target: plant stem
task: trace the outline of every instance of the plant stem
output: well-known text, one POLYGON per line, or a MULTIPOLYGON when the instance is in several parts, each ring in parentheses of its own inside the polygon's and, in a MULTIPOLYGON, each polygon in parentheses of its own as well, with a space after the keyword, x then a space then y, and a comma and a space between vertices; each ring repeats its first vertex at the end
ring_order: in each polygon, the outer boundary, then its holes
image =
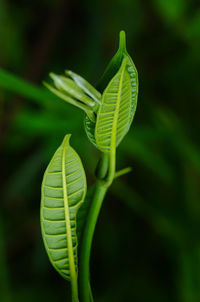
POLYGON ((73 279, 72 277, 71 283, 72 297, 72 302, 77 302, 79 301, 78 296, 78 285, 76 275, 73 279))
POLYGON ((90 285, 88 285, 90 281, 90 269, 89 271, 90 263, 90 256, 93 237, 97 221, 102 204, 106 193, 114 178, 115 173, 116 155, 115 150, 109 154, 103 154, 100 164, 98 168, 97 177, 98 177, 93 198, 88 214, 84 230, 82 243, 80 249, 80 253, 79 282, 80 298, 80 302, 90 302, 91 292, 90 285), (106 166, 108 170, 106 174, 106 172, 106 166))
POLYGON ((106 178, 108 172, 109 158, 109 154, 105 153, 103 153, 99 163, 98 163, 95 174, 96 174, 96 178, 100 180, 102 180, 106 178))
POLYGON ((89 273, 90 255, 93 236, 96 224, 101 207, 103 200, 107 190, 107 188, 101 180, 97 180, 95 191, 92 203, 88 214, 83 236, 82 244, 80 248, 80 263, 79 278, 80 300, 82 302, 90 302, 90 295, 88 283, 89 283, 89 273))
POLYGON ((116 164, 116 151, 115 147, 111 149, 109 156, 108 173, 106 177, 105 184, 108 188, 111 185, 115 176, 116 164))

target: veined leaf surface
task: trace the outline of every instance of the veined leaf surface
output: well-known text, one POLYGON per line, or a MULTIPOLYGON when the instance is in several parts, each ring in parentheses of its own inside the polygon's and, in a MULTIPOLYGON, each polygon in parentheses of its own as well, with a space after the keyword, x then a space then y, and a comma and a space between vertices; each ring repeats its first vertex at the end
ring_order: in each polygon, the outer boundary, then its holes
MULTIPOLYGON (((130 114, 127 114, 127 121, 129 120, 127 127, 124 128, 124 133, 122 130, 121 137, 117 138, 116 144, 118 145, 125 135, 129 129, 131 125, 136 110, 138 93, 138 77, 137 70, 131 58, 126 49, 126 41, 125 32, 121 30, 120 35, 120 39, 119 48, 117 52, 109 64, 100 82, 97 87, 101 92, 105 91, 104 92, 103 96, 105 100, 105 92, 112 81, 119 72, 121 66, 123 61, 127 59, 126 68, 126 73, 125 77, 127 78, 127 83, 129 88, 131 92, 131 107, 128 100, 127 102, 127 110, 130 109, 130 114), (127 72, 129 76, 129 81, 128 79, 127 72)), ((96 127, 96 132, 98 132, 96 123, 90 119, 85 115, 84 125, 85 123, 85 130, 90 141, 99 149, 104 152, 109 151, 109 143, 107 140, 107 146, 100 149, 102 147, 98 144, 97 146, 95 131, 95 125, 96 127)), ((101 110, 101 114, 105 110, 106 106, 102 100, 101 108, 97 113, 98 117, 101 110)), ((107 128, 103 129, 107 132, 107 128)), ((112 118, 110 121, 111 122, 112 118)))
POLYGON ((86 115, 85 114, 84 121, 84 125, 87 136, 92 144, 96 147, 97 147, 95 137, 95 122, 91 121, 89 117, 86 115))
POLYGON ((116 148, 123 138, 128 131, 130 126, 130 122, 132 118, 132 106, 132 94, 131 79, 129 74, 127 70, 128 67, 127 62, 128 58, 125 56, 122 62, 121 66, 119 70, 116 74, 111 80, 107 86, 102 96, 102 104, 99 109, 97 116, 95 131, 95 136, 97 147, 103 152, 109 152, 112 148, 116 148))
POLYGON ((71 280, 77 276, 77 248, 78 242, 76 230, 76 218, 78 210, 84 200, 86 192, 86 179, 84 170, 80 159, 78 155, 69 144, 70 135, 66 135, 61 145, 56 151, 45 172, 42 185, 41 214, 41 222, 42 234, 46 250, 50 260, 55 269, 66 279, 71 280))

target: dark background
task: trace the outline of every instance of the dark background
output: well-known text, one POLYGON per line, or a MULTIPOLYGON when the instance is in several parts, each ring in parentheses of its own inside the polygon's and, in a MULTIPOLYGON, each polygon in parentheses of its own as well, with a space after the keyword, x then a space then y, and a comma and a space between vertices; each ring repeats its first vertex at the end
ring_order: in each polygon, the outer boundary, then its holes
POLYGON ((200 64, 200 13, 199 0, 107 0, 95 1, 21 0, 13 1, 0 0, 0 68, 1 180, 0 226, 0 302, 70 301, 70 287, 51 266, 45 252, 41 236, 39 219, 40 199, 40 187, 43 174, 48 162, 66 133, 72 133, 71 144, 81 156, 87 174, 88 184, 93 183, 95 166, 100 155, 88 141, 84 132, 82 112, 55 98, 42 87, 42 81, 47 78, 50 71, 62 73, 67 67, 78 73, 94 84, 98 81, 111 57, 118 47, 118 33, 123 28, 127 35, 127 48, 138 70, 140 83, 138 106, 131 130, 118 149, 118 168, 133 166, 133 171, 114 183, 105 200, 96 230, 92 254, 91 272, 95 301, 176 302, 200 302, 200 148, 199 137, 200 105, 198 96, 200 64), (37 86, 29 86, 25 80, 37 86))

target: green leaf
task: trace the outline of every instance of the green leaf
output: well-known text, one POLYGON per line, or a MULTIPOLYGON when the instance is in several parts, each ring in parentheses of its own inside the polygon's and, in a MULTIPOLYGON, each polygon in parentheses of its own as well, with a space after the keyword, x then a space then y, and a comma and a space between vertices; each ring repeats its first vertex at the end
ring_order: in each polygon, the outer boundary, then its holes
POLYGON ((48 166, 44 175, 42 186, 41 213, 41 222, 42 234, 46 250, 50 260, 55 269, 66 279, 72 281, 77 278, 77 250, 78 242, 76 228, 77 223, 76 219, 78 210, 83 202, 86 194, 86 179, 84 170, 80 159, 78 155, 69 144, 70 135, 66 135, 60 147, 58 148, 48 166))
POLYGON ((61 75, 57 75, 53 73, 50 73, 50 77, 52 78, 57 89, 62 91, 62 92, 67 94, 67 96, 70 96, 84 103, 90 107, 92 108, 95 107, 95 101, 93 100, 85 94, 84 90, 83 90, 72 80, 71 79, 61 75))
POLYGON ((91 113, 93 113, 92 111, 89 107, 89 106, 86 105, 73 98, 68 94, 66 94, 63 90, 59 90, 48 84, 48 83, 45 82, 43 83, 45 87, 49 89, 52 93, 56 95, 63 100, 81 109, 87 113, 89 111, 91 111, 91 113))
MULTIPOLYGON (((134 117, 135 112, 137 104, 138 90, 138 76, 136 68, 131 58, 126 49, 126 39, 125 32, 121 30, 120 37, 119 48, 117 52, 111 60, 106 69, 97 87, 99 91, 103 92, 109 84, 118 72, 121 67, 123 60, 125 59, 127 60, 126 67, 126 72, 129 76, 129 80, 127 82, 129 86, 131 93, 131 100, 132 98, 130 109, 129 122, 127 126, 127 131, 124 132, 118 144, 122 139, 129 129, 130 126, 134 117)), ((95 134, 95 121, 90 119, 86 115, 85 117, 84 124, 86 133, 89 139, 96 148, 97 144, 95 134)), ((105 110, 105 105, 101 104, 99 111, 105 110), (104 107, 104 109, 101 108, 104 107)), ((107 152, 110 149, 106 147, 107 152)), ((105 148, 99 150, 104 150, 105 152, 105 148)), ((100 114, 97 112, 97 116, 100 114)), ((107 131, 106 129, 103 130, 107 131)), ((129 103, 129 101, 126 102, 129 103)), ((105 93, 104 96, 105 98, 105 93)), ((103 99, 102 102, 103 104, 103 99)))
POLYGON ((121 141, 128 131, 132 120, 133 114, 136 106, 135 97, 133 100, 132 95, 131 79, 127 69, 129 68, 127 62, 129 58, 125 57, 122 62, 121 66, 118 72, 112 79, 105 90, 102 97, 102 104, 99 109, 97 116, 95 131, 95 135, 97 147, 103 152, 108 152, 112 149, 117 147, 121 141))
POLYGON ((94 88, 90 83, 80 76, 73 72, 69 70, 66 70, 65 72, 67 76, 70 76, 81 89, 93 99, 95 100, 97 104, 100 104, 101 102, 101 93, 94 88))
POLYGON ((122 31, 124 30, 120 31, 119 42, 119 46, 118 50, 114 56, 111 60, 106 69, 97 87, 100 91, 104 90, 107 86, 108 84, 118 71, 121 66, 122 62, 124 58, 127 58, 127 72, 129 73, 131 84, 132 101, 131 112, 130 124, 131 124, 134 117, 135 112, 137 104, 138 90, 138 75, 137 70, 134 64, 132 59, 128 53, 126 47, 126 35, 124 31, 122 31))
POLYGON ((101 94, 90 84, 84 79, 71 71, 65 71, 67 77, 61 75, 57 75, 53 73, 50 73, 50 77, 52 78, 55 88, 44 81, 44 85, 54 94, 63 100, 83 110, 92 122, 95 122, 95 115, 98 110, 99 106, 101 103, 101 94), (71 77, 72 79, 68 78, 71 77))

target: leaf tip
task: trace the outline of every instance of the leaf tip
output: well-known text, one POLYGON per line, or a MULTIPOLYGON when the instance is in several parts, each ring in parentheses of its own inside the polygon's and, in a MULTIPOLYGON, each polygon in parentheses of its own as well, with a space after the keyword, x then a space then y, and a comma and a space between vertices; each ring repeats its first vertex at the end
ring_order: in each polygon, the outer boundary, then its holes
POLYGON ((119 36, 119 49, 123 51, 126 51, 126 35, 124 30, 121 30, 119 36))
POLYGON ((67 76, 71 76, 72 75, 72 71, 67 69, 66 68, 65 73, 67 76))
POLYGON ((55 85, 58 84, 56 85, 61 85, 62 81, 62 80, 61 76, 58 75, 52 72, 50 73, 49 74, 50 78, 53 80, 55 85))
POLYGON ((49 74, 50 78, 52 78, 53 79, 55 75, 53 72, 50 72, 49 74))
POLYGON ((66 134, 63 140, 64 145, 65 144, 69 144, 70 139, 72 134, 66 134))

